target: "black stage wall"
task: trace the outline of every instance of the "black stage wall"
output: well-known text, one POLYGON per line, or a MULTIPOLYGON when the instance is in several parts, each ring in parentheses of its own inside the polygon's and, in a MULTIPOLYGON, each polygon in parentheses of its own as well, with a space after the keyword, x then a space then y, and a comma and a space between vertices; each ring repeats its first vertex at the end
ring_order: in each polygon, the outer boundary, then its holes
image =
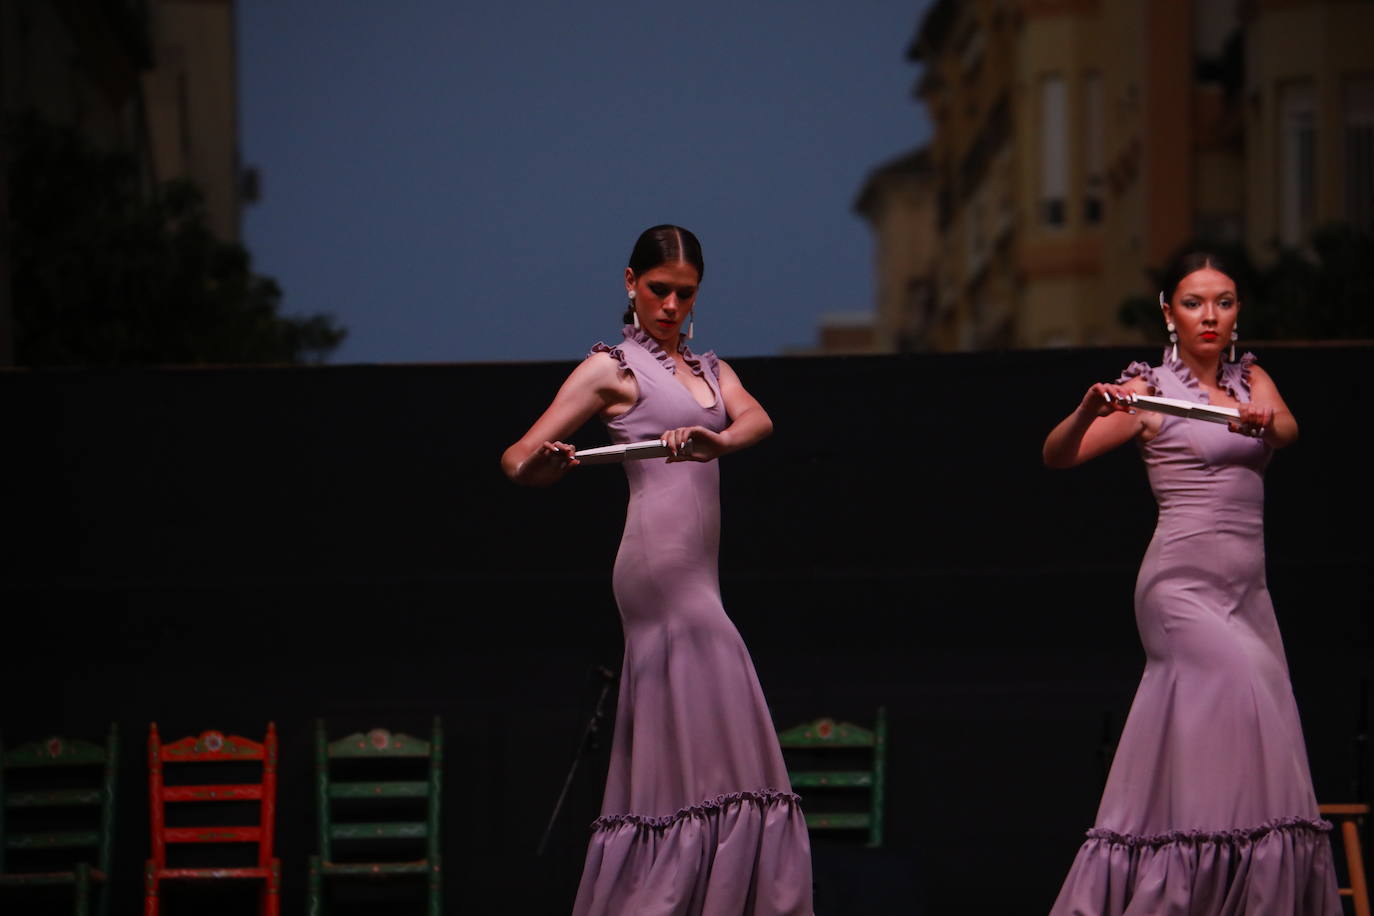
MULTIPOLYGON (((5 517, 3 727, 7 741, 56 730, 97 735, 115 718, 124 736, 115 913, 137 913, 147 827, 143 748, 149 719, 171 737, 213 726, 254 736, 275 719, 283 742, 279 831, 287 912, 302 907, 306 855, 313 850, 309 722, 322 714, 339 728, 388 724, 422 729, 433 711, 445 715, 448 752, 445 836, 449 913, 558 913, 568 911, 604 775, 605 749, 587 759, 545 857, 533 855, 596 693, 592 665, 618 667, 622 640, 608 580, 623 518, 625 483, 618 468, 582 468, 553 490, 520 490, 499 475, 498 455, 544 407, 571 363, 21 372, 0 373, 5 517)), ((890 714, 888 848, 861 856, 818 838, 818 913, 1044 913, 1093 816, 1105 765, 1143 664, 1130 605, 1135 573, 1155 516, 1141 462, 1129 446, 1071 473, 1044 470, 1038 457, 1043 436, 1087 388, 1149 350, 1085 350, 994 354, 740 359, 734 365, 777 423, 770 441, 724 461, 722 580, 726 605, 750 647, 779 725, 825 713, 865 721, 881 702, 890 714)), ((1372 689, 1371 488, 1363 407, 1369 400, 1370 347, 1270 348, 1260 353, 1302 423, 1303 441, 1277 456, 1268 476, 1269 574, 1322 800, 1348 800, 1371 785, 1368 755, 1360 777, 1355 738, 1372 689)), ((607 441, 592 425, 574 439, 584 447, 607 441)))

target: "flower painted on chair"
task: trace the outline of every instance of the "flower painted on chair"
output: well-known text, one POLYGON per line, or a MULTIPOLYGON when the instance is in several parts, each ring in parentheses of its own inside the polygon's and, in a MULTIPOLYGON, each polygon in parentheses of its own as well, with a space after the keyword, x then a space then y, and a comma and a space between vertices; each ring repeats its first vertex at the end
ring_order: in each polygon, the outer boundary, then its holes
POLYGON ((222 734, 216 731, 211 731, 204 734, 200 743, 203 749, 210 752, 218 752, 224 747, 224 738, 222 734))
POLYGON ((372 746, 379 751, 384 750, 391 745, 391 734, 385 729, 378 728, 371 730, 368 734, 368 738, 372 746))
POLYGON ((45 750, 49 756, 55 758, 61 756, 63 749, 63 744, 61 739, 57 737, 51 737, 46 741, 45 750))
POLYGON ((834 737, 834 721, 828 718, 820 720, 817 724, 817 737, 824 740, 828 740, 834 737))

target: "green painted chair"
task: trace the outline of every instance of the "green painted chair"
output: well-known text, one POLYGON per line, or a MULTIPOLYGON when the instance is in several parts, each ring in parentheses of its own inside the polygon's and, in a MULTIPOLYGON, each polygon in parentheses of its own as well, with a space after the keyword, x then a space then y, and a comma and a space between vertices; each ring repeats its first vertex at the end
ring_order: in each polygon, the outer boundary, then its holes
MULTIPOLYGON (((118 751, 117 727, 112 724, 105 745, 62 737, 51 737, 6 750, 0 741, 0 891, 40 886, 72 886, 76 916, 90 913, 93 885, 101 885, 96 912, 103 915, 109 910, 109 885, 118 751), (61 858, 48 858, 50 852, 61 858)), ((0 913, 9 909, 0 901, 0 913)))
POLYGON ((793 788, 805 797, 807 788, 817 790, 837 800, 841 806, 838 810, 808 811, 805 816, 808 829, 814 831, 867 831, 867 847, 882 847, 883 836, 887 729, 885 709, 879 706, 872 730, 851 723, 825 718, 801 724, 779 733, 779 741, 788 762, 788 774, 793 788), (835 758, 832 766, 826 758, 835 758))
POLYGON ((329 742, 322 718, 315 723, 316 794, 319 853, 310 858, 308 913, 312 916, 323 914, 326 903, 325 884, 329 877, 382 878, 419 875, 427 878, 427 916, 440 916, 442 909, 440 814, 442 727, 440 717, 435 716, 429 741, 379 728, 329 742), (342 847, 365 844, 369 850, 394 844, 404 851, 422 845, 423 857, 416 859, 399 855, 374 861, 353 861, 342 847), (365 768, 367 779, 337 779, 341 767, 365 768), (379 773, 406 777, 374 779, 379 773), (415 768, 418 760, 425 760, 423 773, 415 768), (407 820, 386 819, 399 814, 407 820), (422 812, 423 820, 415 820, 416 812, 422 812))

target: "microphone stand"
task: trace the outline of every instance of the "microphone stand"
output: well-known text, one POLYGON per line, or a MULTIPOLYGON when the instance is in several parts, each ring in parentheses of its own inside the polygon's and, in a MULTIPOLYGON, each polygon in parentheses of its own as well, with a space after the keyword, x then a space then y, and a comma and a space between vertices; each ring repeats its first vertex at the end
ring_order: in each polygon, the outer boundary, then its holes
POLYGON ((543 835, 536 850, 536 856, 542 856, 545 850, 569 791, 582 758, 589 752, 597 748, 597 740, 606 716, 606 702, 611 690, 618 682, 618 675, 606 667, 598 665, 593 667, 592 671, 601 681, 601 687, 592 714, 585 727, 577 749, 543 835))

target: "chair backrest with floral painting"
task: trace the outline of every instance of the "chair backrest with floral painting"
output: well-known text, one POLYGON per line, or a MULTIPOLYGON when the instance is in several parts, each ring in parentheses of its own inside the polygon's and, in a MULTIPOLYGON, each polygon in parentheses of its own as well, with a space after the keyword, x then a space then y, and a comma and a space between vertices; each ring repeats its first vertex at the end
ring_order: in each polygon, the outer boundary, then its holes
POLYGON ((787 763, 789 779, 794 789, 805 790, 807 827, 811 830, 864 831, 868 847, 881 847, 883 842, 887 732, 885 708, 879 706, 872 728, 827 718, 820 718, 780 732, 779 739, 787 763))
POLYGON ((53 736, 7 748, 0 739, 0 889, 45 885, 72 887, 78 913, 88 912, 93 884, 107 888, 99 894, 98 912, 108 912, 108 885, 111 861, 118 753, 117 727, 111 723, 104 746, 77 738, 53 736))

